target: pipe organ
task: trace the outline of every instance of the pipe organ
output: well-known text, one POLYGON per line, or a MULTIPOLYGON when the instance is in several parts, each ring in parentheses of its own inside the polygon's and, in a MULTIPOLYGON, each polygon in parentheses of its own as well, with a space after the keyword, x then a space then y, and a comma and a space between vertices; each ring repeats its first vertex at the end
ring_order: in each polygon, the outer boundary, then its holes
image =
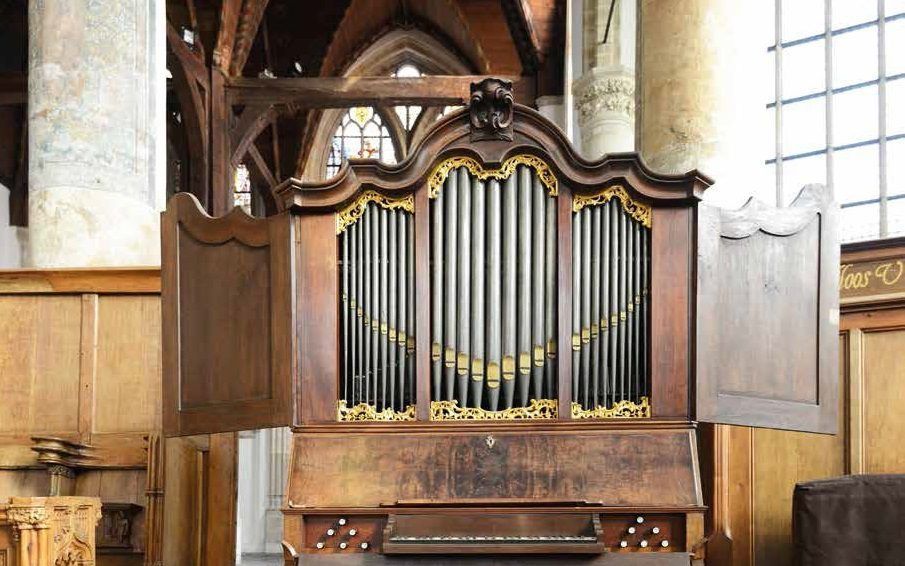
POLYGON ((176 195, 163 216, 164 427, 169 436, 291 425, 291 459, 283 508, 287 565, 306 554, 339 555, 369 553, 377 564, 389 555, 544 554, 624 555, 624 564, 641 552, 657 564, 685 564, 703 554, 705 504, 698 457, 698 420, 831 433, 835 428, 838 256, 835 227, 836 208, 822 187, 807 187, 789 209, 775 209, 753 202, 734 212, 715 209, 699 202, 711 180, 694 170, 684 175, 654 174, 635 154, 617 154, 590 163, 577 155, 556 127, 529 108, 513 103, 509 84, 490 78, 473 85, 471 106, 438 121, 406 160, 396 165, 354 159, 332 179, 313 184, 290 180, 274 189, 281 211, 267 218, 251 219, 238 209, 223 218, 209 218, 190 195, 176 195))
POLYGON ((413 198, 388 199, 375 192, 367 192, 348 209, 338 216, 337 229, 341 254, 340 265, 342 288, 341 292, 342 384, 338 411, 340 420, 358 420, 369 415, 373 418, 379 415, 390 420, 403 420, 414 417, 414 267, 413 198))
POLYGON ((441 164, 432 177, 429 186, 431 236, 431 374, 432 412, 439 414, 492 414, 502 410, 554 404, 556 393, 556 181, 541 160, 525 155, 511 157, 492 178, 475 160, 455 157, 441 164))

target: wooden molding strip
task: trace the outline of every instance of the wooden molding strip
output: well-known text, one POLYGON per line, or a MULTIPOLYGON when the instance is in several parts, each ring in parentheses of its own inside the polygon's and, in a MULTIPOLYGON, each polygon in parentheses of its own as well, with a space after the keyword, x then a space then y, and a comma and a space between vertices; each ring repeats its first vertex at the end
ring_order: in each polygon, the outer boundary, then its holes
POLYGON ((107 294, 118 293, 154 294, 160 292, 160 267, 52 269, 30 269, 0 270, 0 294, 57 293, 92 293, 107 294))

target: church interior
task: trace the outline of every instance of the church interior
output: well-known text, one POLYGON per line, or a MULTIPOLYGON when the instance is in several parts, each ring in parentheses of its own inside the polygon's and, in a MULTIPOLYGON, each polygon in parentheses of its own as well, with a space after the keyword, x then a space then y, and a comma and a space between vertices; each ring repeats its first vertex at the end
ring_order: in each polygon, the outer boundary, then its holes
POLYGON ((905 565, 905 357, 905 0, 0 0, 0 566, 232 566, 526 564, 752 566, 905 565))

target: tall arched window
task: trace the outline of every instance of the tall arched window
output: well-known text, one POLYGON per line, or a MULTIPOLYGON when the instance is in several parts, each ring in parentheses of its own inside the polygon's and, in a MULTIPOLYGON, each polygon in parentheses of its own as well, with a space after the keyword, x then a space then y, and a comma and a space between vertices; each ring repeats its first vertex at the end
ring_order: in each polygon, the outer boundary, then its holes
MULTIPOLYGON (((354 107, 346 111, 335 131, 331 144, 325 171, 327 179, 337 174, 344 160, 350 158, 374 158, 386 163, 396 163, 396 147, 404 148, 408 147, 412 132, 423 110, 421 106, 413 105, 407 106, 394 106, 391 114, 385 114, 371 107, 354 107), (386 127, 388 121, 391 128, 386 127), (393 136, 390 131, 398 134, 393 136)), ((417 66, 409 62, 400 64, 390 75, 394 77, 401 78, 420 77, 424 75, 417 66)))
POLYGON ((389 132, 384 124, 380 114, 372 107, 355 107, 348 110, 343 117, 334 135, 326 167, 326 174, 328 178, 333 176, 338 172, 343 160, 350 158, 375 158, 386 163, 396 163, 395 150, 389 132))
MULTIPOLYGON (((400 105, 385 107, 361 107, 325 110, 312 115, 312 125, 303 135, 303 155, 298 176, 307 180, 330 178, 338 173, 344 159, 355 158, 375 158, 386 163, 395 163, 403 160, 440 116, 449 110, 439 106, 400 105)), ((387 76, 407 78, 435 75, 454 75, 475 74, 477 69, 436 38, 418 29, 394 29, 387 32, 364 49, 342 72, 342 76, 355 77, 374 76, 387 76)))

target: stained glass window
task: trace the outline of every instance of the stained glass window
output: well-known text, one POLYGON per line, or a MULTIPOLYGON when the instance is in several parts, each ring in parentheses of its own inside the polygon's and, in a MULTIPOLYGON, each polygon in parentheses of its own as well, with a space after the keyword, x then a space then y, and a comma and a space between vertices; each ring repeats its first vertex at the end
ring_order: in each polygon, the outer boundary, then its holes
POLYGON ((765 119, 774 127, 765 162, 775 182, 775 200, 786 205, 805 183, 829 183, 842 207, 842 241, 854 241, 905 234, 905 103, 905 3, 901 0, 878 2, 850 0, 773 0, 775 12, 765 53, 774 72, 769 79, 765 119))
POLYGON ((343 160, 350 158, 374 158, 386 163, 396 163, 395 150, 389 132, 384 124, 380 114, 370 107, 355 107, 348 110, 342 119, 334 135, 326 168, 327 178, 332 177, 338 172, 343 160))
POLYGON ((238 165, 235 171, 233 182, 233 197, 234 205, 242 208, 247 214, 252 214, 252 196, 250 176, 246 165, 243 163, 238 165))

